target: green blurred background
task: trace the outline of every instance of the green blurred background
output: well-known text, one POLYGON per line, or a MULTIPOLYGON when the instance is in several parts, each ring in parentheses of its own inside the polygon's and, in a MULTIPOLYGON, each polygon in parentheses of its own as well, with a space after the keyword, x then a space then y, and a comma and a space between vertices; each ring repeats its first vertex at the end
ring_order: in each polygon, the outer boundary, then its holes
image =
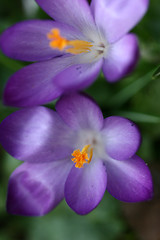
MULTIPOLYGON (((35 218, 15 216, 9 215, 6 211, 5 206, 8 180, 12 171, 18 166, 19 162, 11 157, 0 147, 0 240, 83 240, 87 239, 98 240, 160 240, 160 78, 152 76, 160 63, 160 7, 159 0, 151 0, 149 10, 145 17, 132 31, 139 36, 140 51, 141 55, 140 60, 133 74, 115 84, 107 84, 102 74, 100 74, 99 78, 90 88, 86 90, 98 103, 102 109, 105 117, 112 115, 120 115, 131 119, 137 123, 141 131, 143 139, 141 147, 138 153, 148 164, 152 172, 154 183, 154 197, 152 201, 140 203, 123 203, 115 199, 106 192, 105 196, 99 206, 93 212, 86 216, 79 216, 70 210, 64 200, 54 211, 43 217, 35 218)), ((34 0, 6 0, 1 2, 0 13, 0 33, 11 25, 21 20, 39 18, 50 18, 35 4, 34 0)), ((2 95, 5 84, 10 75, 26 64, 24 63, 12 60, 6 57, 0 51, 0 93, 1 97, 0 104, 0 122, 12 112, 16 110, 2 105, 2 95)), ((50 103, 48 107, 54 108, 54 103, 50 103)))

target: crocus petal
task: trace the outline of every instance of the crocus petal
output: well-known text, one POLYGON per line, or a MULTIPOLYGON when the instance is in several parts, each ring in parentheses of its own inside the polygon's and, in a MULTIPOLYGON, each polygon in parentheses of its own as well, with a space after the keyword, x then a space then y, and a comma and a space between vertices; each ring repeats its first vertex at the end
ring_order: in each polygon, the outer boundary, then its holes
POLYGON ((140 20, 143 17, 147 10, 149 2, 149 0, 92 0, 91 7, 93 13, 95 18, 95 22, 97 23, 98 27, 102 29, 102 30, 106 36, 108 42, 112 43, 118 40, 133 28, 140 20))
POLYGON ((113 116, 106 118, 104 121, 104 127, 102 131, 103 140, 105 143, 105 148, 108 155, 114 159, 123 160, 127 159, 133 156, 137 151, 140 145, 141 141, 141 136, 139 131, 137 127, 134 123, 129 120, 122 117, 114 116, 113 116))
POLYGON ((105 76, 109 82, 114 82, 122 78, 131 72, 134 68, 137 62, 139 56, 139 52, 138 43, 136 36, 133 34, 128 34, 120 40, 114 44, 110 46, 109 53, 108 51, 107 57, 104 61, 103 68, 103 72, 105 76))
POLYGON ((56 109, 58 113, 62 118, 71 128, 76 129, 93 129, 98 130, 102 128, 103 124, 103 116, 101 111, 99 107, 93 100, 82 94, 74 94, 73 92, 73 94, 62 96, 60 100, 58 101, 56 105, 56 109))
POLYGON ((107 180, 106 169, 101 160, 93 160, 88 166, 87 163, 84 167, 80 169, 73 167, 67 179, 65 186, 65 198, 68 205, 77 213, 81 215, 87 214, 90 212, 98 205, 102 198, 106 189, 107 180))
POLYGON ((0 128, 0 142, 7 152, 17 159, 25 161, 34 162, 46 162, 61 159, 70 155, 73 151, 75 146, 74 144, 76 135, 62 120, 57 113, 52 110, 48 109, 44 107, 34 107, 20 110, 14 113, 9 116, 1 123, 0 128))
POLYGON ((102 66, 102 60, 100 60, 100 61, 92 63, 86 64, 80 64, 74 65, 66 69, 58 74, 54 79, 54 83, 59 87, 65 90, 74 90, 86 88, 88 86, 98 77, 100 70, 102 66))
POLYGON ((62 94, 62 90, 57 86, 53 82, 54 77, 60 72, 66 68, 71 65, 72 57, 66 56, 58 57, 48 61, 36 63, 30 65, 23 68, 17 72, 13 75, 12 75, 7 84, 4 93, 4 103, 7 105, 18 107, 34 106, 44 104, 57 98, 62 94))
POLYGON ((54 28, 58 28, 60 31, 62 36, 68 39, 72 39, 81 37, 80 33, 71 27, 67 25, 48 20, 30 20, 28 21, 21 22, 9 28, 1 35, 0 40, 0 47, 5 54, 10 57, 16 59, 26 61, 40 61, 49 59, 62 54, 60 51, 52 49, 49 45, 49 40, 46 35, 54 28))
POLYGON ((151 173, 150 173, 149 169, 146 164, 142 159, 137 156, 133 156, 133 157, 127 160, 123 161, 119 161, 111 159, 107 161, 106 160, 107 178, 107 189, 111 195, 112 195, 119 200, 127 202, 137 202, 142 201, 149 200, 152 198, 153 194, 153 189, 151 173))
POLYGON ((53 209, 64 197, 64 185, 69 172, 72 165, 67 160, 57 161, 58 162, 38 164, 25 163, 19 166, 12 174, 9 181, 7 203, 7 209, 9 213, 17 215, 32 216, 41 216, 47 213, 53 209))
POLYGON ((95 25, 93 17, 89 6, 86 0, 60 0, 36 0, 36 1, 44 11, 48 14, 54 19, 59 22, 65 23, 77 28, 78 29, 82 32, 86 32, 95 27, 95 25))

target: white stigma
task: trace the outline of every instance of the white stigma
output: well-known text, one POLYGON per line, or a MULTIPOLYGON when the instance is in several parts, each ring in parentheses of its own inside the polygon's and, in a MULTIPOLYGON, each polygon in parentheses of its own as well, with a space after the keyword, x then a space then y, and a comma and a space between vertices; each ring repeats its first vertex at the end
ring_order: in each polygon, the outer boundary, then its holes
POLYGON ((93 45, 87 53, 83 53, 78 56, 80 61, 80 63, 90 63, 95 62, 101 59, 102 58, 106 58, 108 51, 109 47, 109 43, 106 41, 105 37, 104 37, 102 32, 98 31, 98 29, 96 29, 96 30, 88 32, 86 36, 87 37, 86 41, 88 41, 93 45))

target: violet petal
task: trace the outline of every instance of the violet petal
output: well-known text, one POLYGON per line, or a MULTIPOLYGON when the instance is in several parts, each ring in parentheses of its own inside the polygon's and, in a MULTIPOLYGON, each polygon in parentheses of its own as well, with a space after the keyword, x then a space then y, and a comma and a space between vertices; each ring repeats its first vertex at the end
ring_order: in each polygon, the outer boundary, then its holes
POLYGON ((127 33, 139 22, 146 12, 148 8, 149 2, 149 0, 92 0, 91 4, 91 8, 94 15, 95 21, 98 26, 104 33, 109 43, 111 43, 115 42, 125 35, 127 33))
POLYGON ((123 161, 111 160, 106 161, 107 177, 107 189, 110 194, 119 200, 126 202, 137 202, 142 201, 149 200, 152 198, 153 194, 153 186, 151 174, 148 167, 144 161, 139 157, 135 155, 131 158, 127 160, 123 161))
POLYGON ((55 161, 63 158, 69 156, 74 149, 75 145, 76 134, 64 123, 57 113, 50 109, 43 107, 34 107, 20 110, 14 113, 9 116, 1 123, 0 128, 0 142, 7 152, 17 159, 30 162, 35 162, 39 163, 44 162, 55 161))
POLYGON ((100 61, 92 63, 86 64, 81 64, 73 65, 70 67, 61 72, 54 78, 54 82, 56 85, 64 90, 74 90, 86 88, 88 86, 94 81, 95 81, 99 74, 100 70, 102 66, 102 60, 100 60, 100 61))
POLYGON ((137 62, 139 56, 139 52, 138 43, 136 36, 133 34, 128 34, 120 40, 114 44, 110 46, 110 47, 107 58, 104 61, 103 68, 103 72, 105 76, 109 82, 114 82, 119 80, 124 77, 131 72, 134 68, 137 62))
POLYGON ((112 116, 107 118, 104 120, 104 127, 101 133, 102 133, 103 139, 105 143, 105 149, 108 155, 112 158, 119 160, 126 160, 134 155, 137 151, 140 145, 141 141, 141 136, 139 130, 135 124, 131 121, 125 118, 116 116, 112 116))
POLYGON ((103 116, 101 111, 99 107, 93 100, 82 94, 72 93, 74 94, 66 95, 62 96, 56 105, 56 109, 58 113, 62 118, 71 128, 76 129, 92 129, 99 130, 102 128, 103 124, 103 116))
POLYGON ((68 205, 77 213, 81 215, 84 215, 89 213, 90 212, 98 205, 102 198, 106 189, 107 180, 106 169, 101 160, 96 160, 94 159, 89 165, 85 164, 83 168, 79 169, 74 167, 72 168, 66 181, 65 188, 65 198, 68 205))
POLYGON ((10 214, 29 216, 41 216, 47 213, 57 206, 57 205, 64 197, 64 185, 69 171, 72 165, 66 160, 62 161, 58 161, 52 163, 38 164, 25 163, 19 166, 12 174, 10 178, 8 188, 7 205, 7 209, 10 214))
POLYGON ((86 32, 89 28, 90 31, 90 28, 95 27, 94 21, 89 5, 86 0, 60 0, 36 0, 36 1, 44 11, 54 19, 59 22, 65 23, 78 29, 82 32, 86 32))
POLYGON ((55 99, 60 96, 64 92, 58 86, 54 84, 53 80, 55 76, 66 68, 71 65, 74 57, 70 56, 64 56, 58 57, 44 62, 34 63, 30 65, 23 68, 11 76, 6 86, 4 93, 4 103, 7 105, 19 107, 26 107, 39 105, 47 103, 55 99))
POLYGON ((61 23, 55 22, 51 20, 27 20, 29 21, 24 21, 14 25, 9 28, 1 35, 0 40, 0 47, 5 54, 9 57, 20 60, 27 61, 40 61, 49 59, 59 55, 62 55, 63 53, 57 50, 50 47, 49 42, 47 35, 52 29, 57 28, 60 30, 60 34, 64 37, 70 40, 80 38, 81 34, 72 27, 61 23))

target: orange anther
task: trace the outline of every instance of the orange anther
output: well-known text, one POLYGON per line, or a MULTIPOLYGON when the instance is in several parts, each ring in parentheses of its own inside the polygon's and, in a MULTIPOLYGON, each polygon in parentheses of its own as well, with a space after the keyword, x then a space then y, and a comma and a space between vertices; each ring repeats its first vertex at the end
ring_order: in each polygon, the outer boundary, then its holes
POLYGON ((69 53, 74 54, 86 53, 90 51, 91 51, 91 47, 94 46, 89 42, 82 40, 68 40, 61 36, 60 33, 59 29, 52 29, 50 33, 47 34, 47 37, 50 41, 50 47, 52 48, 59 49, 61 51, 65 49, 66 47, 66 50, 65 51, 69 53))
POLYGON ((48 39, 51 40, 50 43, 50 47, 55 48, 56 48, 62 51, 67 45, 67 41, 68 42, 65 38, 61 37, 59 30, 60 29, 52 29, 50 33, 47 34, 48 39))
POLYGON ((73 157, 75 157, 71 159, 75 164, 76 162, 75 167, 78 168, 82 168, 85 163, 90 163, 93 155, 93 148, 90 149, 90 156, 89 158, 88 153, 90 146, 91 145, 86 145, 82 150, 81 152, 80 149, 75 150, 72 154, 73 157))

